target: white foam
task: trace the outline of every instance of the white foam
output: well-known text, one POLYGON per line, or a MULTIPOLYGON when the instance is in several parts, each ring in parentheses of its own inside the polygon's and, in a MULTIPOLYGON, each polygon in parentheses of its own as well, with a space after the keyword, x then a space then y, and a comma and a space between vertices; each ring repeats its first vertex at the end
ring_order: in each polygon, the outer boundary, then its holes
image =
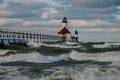
POLYGON ((91 47, 98 48, 107 48, 111 45, 107 43, 104 44, 100 44, 94 45, 91 47))
POLYGON ((5 62, 9 62, 22 61, 29 62, 42 63, 47 63, 56 62, 62 60, 67 60, 68 58, 69 57, 65 54, 64 54, 57 56, 47 56, 37 53, 39 52, 34 52, 32 53, 28 53, 24 54, 26 53, 22 54, 18 54, 12 55, 1 57, 0 58, 0 63, 5 62))
POLYGON ((66 76, 69 77, 68 79, 69 80, 69 78, 71 78, 73 80, 119 80, 120 78, 120 73, 119 75, 120 71, 118 69, 112 68, 108 69, 104 72, 102 71, 97 67, 89 67, 85 66, 87 67, 83 68, 84 70, 83 71, 79 71, 75 70, 72 68, 60 69, 62 70, 57 71, 52 74, 51 75, 50 77, 52 80, 56 79, 56 75, 58 79, 63 80, 65 80, 62 78, 65 78, 66 80, 66 76), (62 76, 61 78, 59 77, 62 76))
MULTIPOLYGON (((14 68, 12 72, 8 72, 8 74, 5 74, 3 78, 5 78, 2 80, 57 80, 55 79, 64 80, 69 80, 70 77, 72 80, 119 80, 120 78, 120 70, 115 68, 109 68, 105 70, 107 71, 101 71, 99 67, 91 67, 85 66, 82 71, 75 70, 73 67, 61 67, 60 69, 56 69, 56 71, 51 74, 45 76, 43 75, 42 77, 38 76, 42 74, 38 74, 35 76, 31 75, 33 74, 27 75, 23 75, 19 73, 19 70, 14 71, 14 68)), ((8 68, 8 71, 12 70, 10 69, 12 68, 8 68)), ((6 69, 5 67, 4 69, 6 69)))
POLYGON ((0 50, 0 55, 4 55, 8 52, 12 50, 0 50))
POLYGON ((120 71, 117 69, 111 68, 106 70, 105 72, 102 71, 98 68, 86 68, 83 73, 85 75, 84 79, 87 80, 119 80, 120 78, 120 73, 119 75, 120 71))
POLYGON ((52 74, 50 76, 50 80, 72 80, 70 79, 75 80, 86 80, 84 78, 84 74, 81 74, 81 72, 79 72, 73 69, 69 68, 65 69, 67 68, 64 69, 63 67, 61 70, 56 71, 52 74))
POLYGON ((27 45, 32 48, 37 48, 43 45, 44 45, 44 44, 40 42, 39 43, 31 42, 33 41, 29 42, 28 43, 27 45))
MULTIPOLYGON (((94 69, 90 69, 87 71, 86 69, 86 72, 80 73, 82 72, 78 72, 74 74, 70 73, 69 74, 73 75, 68 77, 72 77, 72 80, 119 80, 120 79, 120 75, 118 70, 117 72, 113 69, 112 71, 112 69, 105 72, 106 73, 99 71, 99 68, 98 70, 94 69)), ((53 78, 51 79, 49 76, 45 77, 46 76, 39 78, 41 77, 37 77, 31 78, 27 76, 7 76, 3 79, 6 80, 58 80, 53 78)), ((65 76, 63 76, 59 79, 62 80, 66 80, 65 76)), ((66 79, 69 80, 71 79, 66 79)))
POLYGON ((108 43, 111 45, 115 45, 120 46, 120 42, 115 42, 117 43, 108 43))
POLYGON ((66 45, 65 43, 61 44, 48 44, 50 45, 46 44, 44 46, 52 47, 65 48, 80 48, 81 46, 82 45, 74 46, 70 45, 66 45))
POLYGON ((70 45, 76 45, 80 43, 75 42, 67 42, 69 41, 65 42, 65 44, 70 45))
POLYGON ((97 53, 83 53, 75 51, 72 51, 69 56, 70 56, 71 59, 80 61, 87 60, 99 61, 106 62, 116 62, 114 61, 120 62, 120 51, 118 52, 113 51, 113 52, 97 53))
POLYGON ((120 42, 116 43, 109 43, 99 44, 95 44, 91 47, 98 48, 109 48, 111 46, 120 46, 120 42))
POLYGON ((43 43, 39 42, 41 43, 30 42, 27 44, 29 47, 36 48, 43 46, 52 47, 65 48, 80 48, 81 46, 82 45, 72 46, 79 43, 65 42, 67 43, 54 44, 47 44, 43 43))
POLYGON ((50 80, 49 77, 44 77, 38 78, 40 77, 32 78, 31 78, 27 76, 21 76, 23 75, 19 76, 11 76, 13 77, 9 76, 7 76, 2 80, 50 80))

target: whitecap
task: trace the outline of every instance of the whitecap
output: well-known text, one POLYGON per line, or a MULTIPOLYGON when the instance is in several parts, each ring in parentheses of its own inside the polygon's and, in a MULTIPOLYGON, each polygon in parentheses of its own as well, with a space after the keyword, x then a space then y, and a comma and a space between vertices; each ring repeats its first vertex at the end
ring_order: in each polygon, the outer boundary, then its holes
POLYGON ((87 60, 97 61, 104 62, 116 62, 114 61, 120 62, 120 51, 107 52, 103 53, 83 53, 85 52, 81 53, 83 52, 72 51, 69 55, 70 58, 74 60, 82 61, 87 60))
POLYGON ((92 45, 92 47, 97 48, 109 48, 113 46, 120 46, 120 42, 114 43, 107 43, 107 42, 103 44, 96 44, 92 45))
POLYGON ((48 63, 55 62, 63 60, 67 60, 68 58, 67 54, 62 54, 58 56, 46 56, 41 54, 37 52, 33 52, 31 53, 25 53, 27 54, 23 53, 25 54, 20 54, 10 55, 8 56, 0 57, 0 63, 11 62, 21 61, 28 62, 41 63, 48 63))
MULTIPOLYGON (((99 67, 91 67, 85 66, 82 71, 79 71, 75 69, 72 67, 61 67, 55 71, 51 74, 44 76, 46 75, 38 76, 42 74, 35 75, 37 76, 32 77, 32 74, 28 75, 24 75, 19 73, 15 73, 18 71, 9 72, 9 73, 4 75, 3 80, 57 80, 55 79, 64 80, 119 80, 120 78, 120 73, 119 75, 120 71, 118 69, 114 68, 108 68, 104 71, 101 71, 99 67)), ((8 69, 9 71, 9 68, 8 69)))
POLYGON ((0 50, 0 55, 4 55, 10 51, 12 50, 0 50))
POLYGON ((103 43, 105 44, 95 44, 91 47, 98 48, 107 48, 111 45, 107 43, 103 43))
POLYGON ((80 45, 75 46, 69 45, 64 44, 66 43, 63 43, 59 44, 44 44, 44 46, 52 47, 65 48, 80 48, 82 46, 80 45))
POLYGON ((43 42, 36 43, 31 41, 31 43, 30 41, 27 45, 32 48, 37 48, 42 46, 51 47, 66 48, 80 48, 82 46, 80 45, 73 46, 76 44, 79 44, 77 43, 68 42, 62 43, 58 44, 60 43, 51 44, 41 43, 43 42))
POLYGON ((32 41, 30 42, 28 42, 27 45, 31 48, 37 48, 45 44, 41 42, 37 43, 32 41))

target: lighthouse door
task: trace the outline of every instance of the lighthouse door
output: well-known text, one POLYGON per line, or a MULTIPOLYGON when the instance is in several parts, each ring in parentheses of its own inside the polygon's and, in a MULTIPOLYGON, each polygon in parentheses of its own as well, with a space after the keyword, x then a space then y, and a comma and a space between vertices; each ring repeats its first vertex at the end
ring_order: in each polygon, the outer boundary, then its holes
POLYGON ((65 35, 62 35, 62 41, 65 42, 66 40, 66 39, 65 35))

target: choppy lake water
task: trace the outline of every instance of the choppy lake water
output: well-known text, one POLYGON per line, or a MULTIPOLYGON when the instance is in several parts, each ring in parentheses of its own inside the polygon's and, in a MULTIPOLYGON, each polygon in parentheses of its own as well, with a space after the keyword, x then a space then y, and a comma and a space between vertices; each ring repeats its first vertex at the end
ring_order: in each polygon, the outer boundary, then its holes
POLYGON ((95 43, 65 43, 57 44, 59 43, 53 44, 33 43, 28 43, 29 47, 22 47, 14 46, 0 50, 0 80, 120 80, 120 43, 99 43, 101 44, 95 43))

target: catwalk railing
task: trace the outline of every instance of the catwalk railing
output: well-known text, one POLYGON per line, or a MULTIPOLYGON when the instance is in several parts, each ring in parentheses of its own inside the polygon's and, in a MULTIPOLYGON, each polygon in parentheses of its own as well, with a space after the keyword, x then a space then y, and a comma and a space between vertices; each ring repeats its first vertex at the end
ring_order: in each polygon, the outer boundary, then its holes
POLYGON ((58 36, 51 35, 39 33, 37 32, 31 32, 17 31, 13 30, 3 29, 0 28, 0 39, 25 39, 28 43, 29 41, 38 42, 57 42, 58 40, 58 36))

